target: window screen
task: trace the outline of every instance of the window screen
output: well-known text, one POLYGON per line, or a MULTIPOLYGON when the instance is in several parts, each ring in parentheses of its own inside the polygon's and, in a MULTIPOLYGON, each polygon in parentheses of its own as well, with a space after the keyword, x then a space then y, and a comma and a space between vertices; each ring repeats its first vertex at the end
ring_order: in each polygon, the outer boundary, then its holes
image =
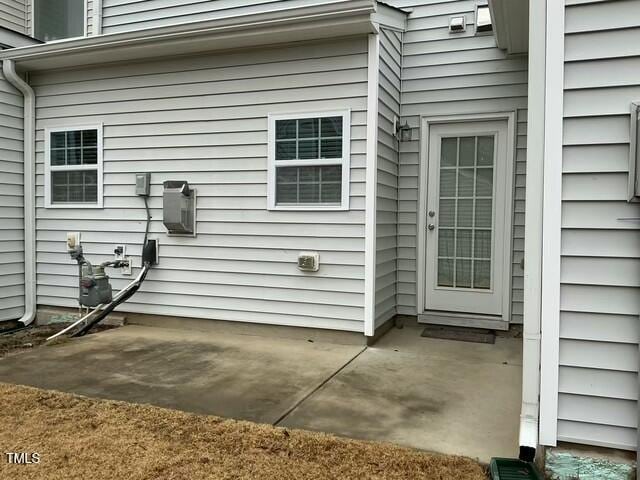
POLYGON ((35 37, 40 40, 47 41, 83 36, 85 27, 85 0, 34 0, 35 37))

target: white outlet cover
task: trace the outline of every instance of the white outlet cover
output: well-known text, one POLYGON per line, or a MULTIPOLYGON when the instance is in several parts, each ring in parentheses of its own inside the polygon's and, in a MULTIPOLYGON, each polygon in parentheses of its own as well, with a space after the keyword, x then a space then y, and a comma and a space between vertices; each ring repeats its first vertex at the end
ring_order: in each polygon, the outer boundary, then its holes
POLYGON ((132 262, 130 257, 124 257, 123 260, 125 260, 129 262, 127 266, 121 267, 120 272, 123 275, 131 275, 132 273, 132 266, 131 264, 132 262))
POLYGON ((79 232, 68 232, 67 235, 67 247, 69 250, 74 249, 81 245, 81 233, 79 232))

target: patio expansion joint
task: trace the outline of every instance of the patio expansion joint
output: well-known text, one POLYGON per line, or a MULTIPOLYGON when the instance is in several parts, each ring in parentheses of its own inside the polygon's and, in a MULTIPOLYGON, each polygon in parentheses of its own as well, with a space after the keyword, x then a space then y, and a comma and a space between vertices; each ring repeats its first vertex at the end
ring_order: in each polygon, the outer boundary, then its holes
POLYGON ((338 369, 321 382, 302 398, 296 402, 281 415, 272 425, 277 426, 283 421, 307 400, 311 397, 357 359, 361 355, 369 348, 365 346, 338 369))

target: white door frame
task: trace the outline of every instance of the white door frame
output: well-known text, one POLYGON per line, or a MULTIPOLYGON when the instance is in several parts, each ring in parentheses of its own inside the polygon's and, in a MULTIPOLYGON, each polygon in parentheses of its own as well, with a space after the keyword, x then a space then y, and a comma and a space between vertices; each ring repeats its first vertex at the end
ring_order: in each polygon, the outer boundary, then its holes
POLYGON ((512 233, 513 211, 513 194, 515 151, 515 135, 516 111, 491 113, 436 116, 422 116, 420 128, 419 177, 419 199, 417 215, 417 290, 416 315, 423 315, 426 310, 425 288, 426 282, 426 248, 427 205, 428 161, 430 126, 436 124, 478 122, 496 120, 507 120, 507 150, 506 173, 507 180, 505 198, 507 209, 510 213, 505 220, 504 231, 504 240, 505 250, 503 258, 503 288, 507 289, 503 298, 502 318, 500 322, 504 325, 503 330, 508 326, 510 319, 511 292, 512 288, 511 269, 513 245, 512 233))

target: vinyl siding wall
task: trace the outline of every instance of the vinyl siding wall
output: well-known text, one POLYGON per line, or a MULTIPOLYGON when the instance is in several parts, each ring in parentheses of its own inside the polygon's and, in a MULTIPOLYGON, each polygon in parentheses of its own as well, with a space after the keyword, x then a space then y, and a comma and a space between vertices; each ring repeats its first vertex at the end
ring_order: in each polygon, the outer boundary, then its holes
POLYGON ((26 4, 27 0, 2 0, 0 3, 0 26, 23 34, 26 33, 27 21, 27 6, 26 4))
POLYGON ((566 0, 565 44, 564 139, 562 209, 559 402, 558 440, 634 449, 636 441, 638 386, 638 354, 640 299, 640 222, 619 219, 640 217, 640 205, 626 202, 628 173, 630 103, 640 99, 640 9, 637 1, 602 1, 566 0))
POLYGON ((404 36, 402 80, 402 116, 413 128, 413 141, 402 143, 400 149, 398 234, 398 313, 414 315, 418 313, 416 304, 417 284, 417 221, 420 144, 420 115, 432 116, 456 114, 476 114, 518 110, 518 145, 514 200, 512 322, 522 323, 522 270, 519 263, 522 258, 524 221, 524 197, 526 150, 527 56, 509 56, 497 47, 493 35, 474 36, 475 10, 476 2, 472 0, 435 0, 419 2, 414 0, 394 0, 388 3, 401 8, 411 8, 412 12, 408 18, 407 31, 404 36), (461 34, 449 34, 448 27, 450 15, 466 15, 467 31, 461 34))
POLYGON ((400 103, 402 35, 392 30, 380 29, 380 60, 378 122, 377 173, 376 222, 376 276, 375 319, 376 327, 395 315, 397 304, 397 233, 398 199, 398 179, 399 165, 398 142, 394 135, 394 118, 400 116, 400 103))
POLYGON ((328 0, 253 0, 248 2, 236 0, 103 0, 103 34, 134 30, 143 28, 163 26, 172 24, 207 20, 213 18, 218 18, 258 13, 273 10, 326 3, 328 0))
MULTIPOLYGON (((367 93, 367 39, 363 37, 320 43, 168 60, 33 75, 32 80, 37 96, 37 273, 39 305, 77 306, 77 268, 66 253, 65 231, 81 231, 86 256, 95 263, 112 258, 114 245, 124 243, 138 266, 146 219, 142 199, 134 195, 135 172, 153 171, 150 203, 152 216, 151 235, 160 237, 160 264, 151 271, 141 290, 122 310, 147 313, 363 331, 366 119, 367 93), (274 113, 333 110, 351 108, 351 211, 267 211, 267 114, 274 113), (43 128, 64 125, 89 125, 104 124, 104 209, 43 209, 43 128), (168 237, 162 224, 162 182, 169 179, 186 180, 197 189, 197 237, 168 237), (299 250, 319 250, 322 264, 318 273, 302 273, 296 268, 299 250)), ((122 288, 129 280, 116 273, 112 276, 115 289, 122 288)))
POLYGON ((24 311, 24 234, 23 211, 23 103, 21 95, 6 81, 0 71, 0 266, 0 321, 20 318, 24 311))

